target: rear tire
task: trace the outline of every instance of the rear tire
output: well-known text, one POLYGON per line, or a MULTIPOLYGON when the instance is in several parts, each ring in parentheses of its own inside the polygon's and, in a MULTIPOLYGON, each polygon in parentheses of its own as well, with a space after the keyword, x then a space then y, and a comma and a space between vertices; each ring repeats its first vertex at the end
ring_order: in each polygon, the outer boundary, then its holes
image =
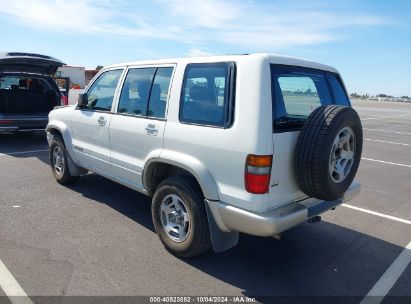
POLYGON ((152 216, 155 229, 161 241, 167 250, 176 256, 182 258, 189 258, 200 254, 208 250, 211 246, 211 241, 204 199, 202 193, 194 179, 186 176, 179 176, 175 177, 169 177, 159 184, 155 192, 152 202, 152 216))
POLYGON ((72 176, 69 171, 67 156, 67 152, 63 140, 59 135, 55 135, 50 146, 50 153, 49 155, 50 159, 50 163, 53 175, 57 182, 64 185, 69 185, 73 184, 78 180, 79 176, 72 176))
POLYGON ((335 105, 329 105, 320 107, 314 110, 308 118, 303 127, 299 135, 296 146, 294 162, 294 167, 296 180, 299 187, 303 192, 309 196, 324 200, 335 200, 341 197, 351 184, 355 176, 361 159, 363 138, 361 122, 359 117, 356 111, 350 107, 335 105))

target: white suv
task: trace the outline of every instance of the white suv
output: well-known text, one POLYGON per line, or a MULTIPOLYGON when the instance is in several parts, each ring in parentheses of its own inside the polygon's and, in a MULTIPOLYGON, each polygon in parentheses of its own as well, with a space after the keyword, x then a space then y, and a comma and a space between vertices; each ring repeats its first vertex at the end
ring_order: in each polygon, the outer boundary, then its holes
POLYGON ((237 245, 239 232, 260 236, 275 236, 307 220, 316 221, 321 213, 353 198, 359 193, 360 185, 353 180, 359 165, 362 149, 362 127, 357 113, 352 109, 339 73, 332 67, 308 61, 265 54, 144 61, 112 65, 101 70, 79 98, 78 105, 56 109, 50 113, 47 129, 52 173, 60 184, 74 183, 79 176, 91 171, 152 197, 152 217, 156 231, 167 250, 180 257, 188 257, 200 254, 211 247, 218 252, 237 245))

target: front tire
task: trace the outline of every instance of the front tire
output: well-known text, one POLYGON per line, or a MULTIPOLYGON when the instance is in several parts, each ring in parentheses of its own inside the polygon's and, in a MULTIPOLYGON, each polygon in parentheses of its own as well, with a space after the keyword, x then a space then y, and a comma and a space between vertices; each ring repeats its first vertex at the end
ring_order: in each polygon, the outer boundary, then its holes
POLYGON ((166 178, 157 188, 152 201, 152 216, 155 229, 159 237, 166 249, 176 256, 183 258, 189 258, 200 254, 208 250, 211 246, 211 242, 204 200, 202 193, 197 184, 192 178, 184 176, 166 178))
POLYGON ((78 180, 79 176, 72 176, 69 171, 67 156, 66 148, 65 147, 64 142, 60 136, 54 136, 54 137, 50 146, 50 163, 53 175, 57 182, 64 185, 70 185, 74 183, 78 180))

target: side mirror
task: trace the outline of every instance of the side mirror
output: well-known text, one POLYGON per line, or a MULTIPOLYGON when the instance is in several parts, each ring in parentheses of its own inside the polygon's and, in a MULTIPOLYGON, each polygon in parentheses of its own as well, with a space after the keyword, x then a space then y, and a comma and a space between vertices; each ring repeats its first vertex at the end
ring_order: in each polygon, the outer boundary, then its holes
POLYGON ((78 107, 84 107, 88 105, 88 94, 86 93, 80 93, 78 99, 78 107))

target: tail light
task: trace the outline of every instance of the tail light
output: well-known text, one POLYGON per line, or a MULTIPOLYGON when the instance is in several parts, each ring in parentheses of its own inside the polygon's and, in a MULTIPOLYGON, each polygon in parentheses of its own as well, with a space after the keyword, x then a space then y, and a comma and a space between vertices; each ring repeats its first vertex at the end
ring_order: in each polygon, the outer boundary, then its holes
POLYGON ((269 192, 269 188, 271 173, 272 159, 272 155, 259 156, 257 155, 248 155, 246 160, 245 177, 245 187, 248 192, 256 194, 264 194, 269 192))
POLYGON ((60 101, 62 106, 64 106, 68 105, 68 100, 67 96, 62 95, 61 97, 61 101, 60 101))

